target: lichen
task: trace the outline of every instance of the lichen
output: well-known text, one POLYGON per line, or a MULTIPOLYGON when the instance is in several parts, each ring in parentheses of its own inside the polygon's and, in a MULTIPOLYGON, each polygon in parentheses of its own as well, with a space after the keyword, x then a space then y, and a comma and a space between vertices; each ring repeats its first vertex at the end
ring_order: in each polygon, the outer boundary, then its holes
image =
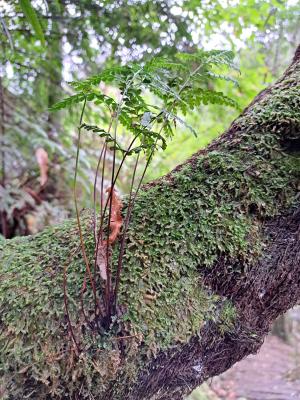
MULTIPOLYGON (((281 213, 299 202, 299 156, 286 152, 284 145, 287 138, 299 139, 300 115, 299 66, 295 66, 286 81, 282 80, 257 103, 251 106, 232 126, 229 137, 225 136, 208 151, 197 156, 177 172, 142 191, 137 199, 127 237, 127 243, 119 295, 119 304, 125 312, 115 320, 110 332, 102 332, 102 336, 93 334, 85 326, 80 313, 80 292, 85 272, 79 249, 76 224, 72 220, 35 236, 0 242, 0 351, 1 355, 0 370, 4 399, 20 399, 71 398, 79 394, 82 399, 93 397, 100 399, 111 389, 110 384, 114 383, 114 400, 121 399, 124 382, 133 384, 141 368, 161 351, 188 342, 191 337, 199 334, 204 322, 211 319, 219 328, 221 335, 234 328, 238 314, 230 300, 221 298, 203 285, 201 277, 222 256, 229 260, 240 260, 234 264, 234 273, 243 276, 264 250, 264 244, 260 228, 263 220, 281 213), (67 264, 69 310, 75 333, 86 350, 77 358, 68 331, 63 299, 63 271, 67 264), (121 333, 127 335, 128 339, 116 340, 121 333)), ((90 214, 86 212, 83 216, 84 235, 88 256, 93 259, 93 239, 90 214)), ((91 290, 85 297, 85 307, 93 312, 91 290)), ((119 252, 116 245, 113 257, 119 252)))

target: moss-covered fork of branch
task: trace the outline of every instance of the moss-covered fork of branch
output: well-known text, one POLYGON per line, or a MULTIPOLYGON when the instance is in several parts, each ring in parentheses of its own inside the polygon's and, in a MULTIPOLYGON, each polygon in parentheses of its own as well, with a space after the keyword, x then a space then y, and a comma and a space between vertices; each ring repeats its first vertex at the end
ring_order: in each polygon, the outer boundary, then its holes
MULTIPOLYGON (((87 326, 78 308, 85 269, 79 249, 76 222, 70 221, 30 238, 19 238, 1 244, 1 285, 0 289, 1 327, 1 386, 4 398, 69 398, 179 400, 204 380, 221 372, 247 354, 258 349, 272 319, 296 303, 300 296, 298 279, 300 252, 295 239, 299 228, 299 179, 300 163, 297 148, 300 137, 300 59, 296 59, 279 81, 259 95, 256 99, 219 139, 164 177, 143 187, 136 198, 126 236, 126 251, 123 257, 123 268, 119 290, 120 311, 111 322, 110 329, 97 334, 87 326), (63 303, 63 267, 71 255, 67 277, 69 308, 75 332, 82 340, 86 351, 77 356, 70 338, 63 303), (289 239, 287 244, 281 232, 289 239)), ((89 260, 94 259, 93 216, 93 211, 82 214, 83 236, 89 260)), ((91 324, 94 320, 92 292, 88 291, 83 299, 91 324)), ((112 260, 118 260, 119 242, 112 248, 112 260)), ((128 207, 124 200, 123 213, 128 207)))

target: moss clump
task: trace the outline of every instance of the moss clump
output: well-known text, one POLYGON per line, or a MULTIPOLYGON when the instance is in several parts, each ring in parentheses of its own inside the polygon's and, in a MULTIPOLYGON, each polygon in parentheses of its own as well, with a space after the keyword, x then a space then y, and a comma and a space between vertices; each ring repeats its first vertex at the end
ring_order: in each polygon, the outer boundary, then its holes
MULTIPOLYGON (((84 274, 84 266, 78 250, 77 230, 74 221, 67 221, 64 225, 48 229, 34 237, 18 238, 1 244, 0 297, 1 325, 0 341, 1 357, 0 369, 1 375, 1 386, 4 390, 4 398, 17 400, 28 396, 35 399, 44 399, 50 394, 56 398, 75 395, 83 385, 82 398, 88 398, 89 395, 100 396, 105 393, 111 381, 115 379, 121 362, 121 355, 118 344, 114 339, 114 329, 102 337, 91 335, 89 331, 82 333, 81 328, 84 324, 79 315, 80 292, 84 274), (75 354, 68 332, 63 299, 63 270, 71 254, 73 259, 68 267, 68 297, 69 309, 76 337, 80 337, 85 351, 78 359, 75 354)), ((170 343, 183 342, 192 335, 198 332, 202 323, 213 309, 217 296, 209 296, 201 286, 196 273, 182 278, 176 270, 178 265, 170 263, 169 272, 166 271, 167 280, 157 280, 158 287, 164 282, 161 294, 155 299, 144 297, 142 293, 150 293, 153 287, 152 279, 145 290, 140 292, 141 296, 137 309, 136 319, 132 318, 130 299, 122 304, 127 304, 128 312, 124 315, 122 325, 129 325, 130 334, 137 334, 137 338, 126 343, 126 359, 134 358, 133 362, 127 366, 127 373, 132 378, 138 372, 137 363, 138 343, 145 342, 145 352, 149 355, 155 353, 161 348, 167 348, 170 343), (157 317, 150 309, 163 306, 157 317), (154 317, 147 329, 148 310, 154 317), (160 333, 155 331, 155 326, 164 326, 165 330, 160 333), (140 319, 144 313, 143 324, 140 319), (168 333, 171 328, 174 332, 168 333), (168 285, 171 280, 173 285, 168 285)), ((88 234, 90 219, 87 214, 84 218, 86 244, 89 255, 93 254, 92 235, 88 234)), ((92 296, 86 296, 86 307, 92 310, 92 296)), ((129 274, 129 278, 134 281, 134 275, 129 274)), ((140 288, 144 285, 141 279, 140 288)), ((136 264, 140 261, 138 256, 136 264)))
MULTIPOLYGON (((114 382, 113 400, 121 399, 124 387, 128 391, 143 366, 160 351, 188 341, 193 336, 198 335, 205 320, 213 319, 222 334, 233 329, 237 316, 233 304, 206 289, 201 282, 201 272, 212 267, 219 257, 240 260, 240 265, 234 264, 233 274, 243 275, 264 249, 260 231, 261 221, 275 215, 299 202, 299 156, 284 152, 284 143, 287 138, 300 139, 300 92, 296 87, 299 77, 299 66, 289 76, 289 82, 281 81, 259 103, 254 105, 234 123, 229 138, 225 137, 208 152, 197 157, 179 171, 144 191, 138 197, 129 230, 118 304, 126 311, 116 321, 109 332, 103 332, 102 336, 94 335, 86 328, 79 311, 80 293, 85 271, 79 252, 76 224, 71 221, 30 238, 21 238, 0 243, 0 350, 1 354, 0 369, 4 398, 16 400, 20 399, 71 398, 80 394, 80 398, 105 398, 114 382), (75 354, 68 332, 63 300, 63 271, 69 256, 73 254, 68 269, 68 302, 75 333, 86 351, 78 358, 75 354), (130 336, 127 340, 120 341, 115 337, 121 333, 130 336)), ((83 220, 88 256, 93 258, 93 244, 91 222, 88 213, 83 220)), ((91 294, 85 297, 86 308, 93 312, 91 294)), ((116 245, 114 256, 119 252, 116 245)))
POLYGON ((232 331, 235 325, 237 316, 237 313, 235 308, 231 302, 227 300, 225 300, 222 305, 221 310, 220 308, 219 322, 218 326, 220 331, 222 335, 228 332, 232 331))
MULTIPOLYGON (((174 340, 181 328, 185 334, 185 340, 189 334, 195 335, 202 317, 208 318, 204 312, 193 326, 191 317, 185 318, 187 310, 204 310, 203 289, 199 287, 199 274, 203 268, 208 269, 222 254, 228 259, 238 259, 241 263, 241 270, 237 272, 236 267, 233 273, 243 272, 258 256, 262 251, 264 246, 260 233, 261 221, 265 218, 275 216, 298 203, 300 159, 297 155, 284 153, 284 139, 291 134, 287 126, 292 126, 293 136, 299 135, 300 117, 300 94, 292 87, 291 92, 283 90, 281 98, 279 87, 263 101, 268 105, 266 112, 259 105, 237 121, 239 128, 232 140, 220 142, 217 149, 201 155, 173 175, 171 180, 161 182, 141 194, 136 205, 129 233, 128 252, 125 258, 125 271, 122 281, 122 301, 129 303, 127 317, 130 321, 134 331, 142 331, 146 339, 163 348, 168 347, 174 340), (152 305, 144 301, 148 293, 154 298, 152 305), (285 129, 281 125, 278 121, 284 121, 285 129)), ((210 308, 215 303, 209 300, 210 308)))

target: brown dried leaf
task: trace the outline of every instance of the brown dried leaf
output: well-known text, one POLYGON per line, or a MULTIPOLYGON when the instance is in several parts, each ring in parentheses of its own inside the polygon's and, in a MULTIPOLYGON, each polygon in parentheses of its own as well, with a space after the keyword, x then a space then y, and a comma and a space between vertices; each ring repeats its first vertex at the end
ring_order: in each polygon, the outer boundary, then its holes
POLYGON ((107 247, 113 244, 116 240, 120 232, 122 225, 123 221, 121 213, 122 207, 122 203, 115 190, 113 189, 112 194, 111 191, 111 187, 106 190, 108 197, 111 193, 111 200, 112 204, 111 209, 110 228, 110 232, 108 240, 104 240, 99 243, 98 250, 96 255, 97 263, 99 270, 101 278, 106 281, 107 279, 107 247))
POLYGON ((111 212, 110 227, 109 244, 111 244, 115 242, 120 232, 122 225, 123 221, 121 212, 122 210, 122 203, 115 190, 115 189, 108 188, 106 191, 108 194, 108 196, 111 192, 111 199, 112 203, 111 212))
POLYGON ((40 178, 39 178, 41 186, 44 186, 46 183, 48 179, 48 174, 49 162, 48 153, 42 148, 38 148, 35 153, 36 157, 40 170, 40 178))

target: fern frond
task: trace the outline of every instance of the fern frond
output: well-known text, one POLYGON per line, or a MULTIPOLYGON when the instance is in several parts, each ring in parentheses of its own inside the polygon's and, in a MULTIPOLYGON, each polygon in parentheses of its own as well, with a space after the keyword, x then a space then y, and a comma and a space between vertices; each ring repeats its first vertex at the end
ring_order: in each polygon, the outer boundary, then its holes
POLYGON ((52 111, 55 111, 63 109, 79 103, 84 101, 86 97, 87 96, 83 93, 81 92, 77 94, 76 94, 64 99, 61 101, 56 103, 50 107, 51 112, 52 111))
MULTIPOLYGON (((142 150, 149 154, 159 147, 165 149, 167 145, 167 140, 173 137, 177 122, 185 126, 196 136, 195 130, 184 121, 178 114, 184 114, 200 105, 217 104, 233 107, 237 107, 236 101, 226 96, 221 91, 207 89, 207 81, 225 80, 237 84, 237 80, 223 72, 225 67, 231 69, 236 69, 233 52, 221 50, 206 51, 200 50, 194 53, 178 53, 174 58, 154 57, 143 65, 136 63, 105 69, 98 74, 84 80, 70 83, 76 94, 54 105, 53 110, 61 109, 83 101, 92 102, 96 105, 108 107, 111 117, 117 126, 119 122, 127 131, 140 141, 140 146, 130 150, 127 154, 134 154, 142 150), (118 88, 120 93, 120 101, 102 92, 99 86, 101 82, 118 88), (155 100, 154 104, 148 104, 146 98, 149 92, 154 96, 155 100)), ((110 133, 95 125, 85 125, 81 126, 86 130, 97 134, 111 144, 115 150, 126 152, 110 133)))

